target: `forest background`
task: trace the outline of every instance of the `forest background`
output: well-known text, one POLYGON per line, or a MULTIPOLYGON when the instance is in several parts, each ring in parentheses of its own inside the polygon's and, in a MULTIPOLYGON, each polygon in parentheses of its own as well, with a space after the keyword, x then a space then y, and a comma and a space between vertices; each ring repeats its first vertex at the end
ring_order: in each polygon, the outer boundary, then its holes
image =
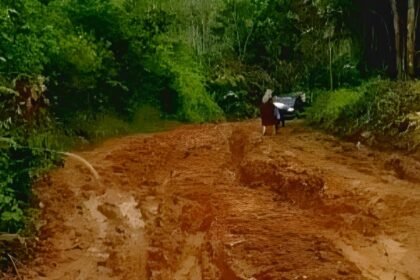
POLYGON ((63 151, 115 135, 163 129, 179 122, 199 123, 252 118, 258 116, 258 105, 266 88, 273 88, 278 95, 304 91, 311 105, 306 114, 307 123, 344 137, 363 141, 371 145, 388 144, 405 152, 415 153, 420 143, 420 83, 415 80, 420 74, 420 31, 418 22, 420 3, 414 0, 400 1, 392 0, 84 0, 0 0, 0 232, 24 234, 31 202, 31 184, 62 161, 56 151, 63 151))

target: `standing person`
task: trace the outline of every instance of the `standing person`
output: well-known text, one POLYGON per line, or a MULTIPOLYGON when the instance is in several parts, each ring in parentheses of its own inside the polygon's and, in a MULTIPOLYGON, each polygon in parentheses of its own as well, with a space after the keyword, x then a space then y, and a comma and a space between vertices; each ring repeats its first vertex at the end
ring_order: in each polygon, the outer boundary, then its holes
POLYGON ((277 96, 273 96, 273 103, 275 107, 276 125, 276 131, 277 133, 280 127, 280 123, 281 123, 283 128, 285 125, 284 108, 283 110, 284 107, 280 107, 283 106, 275 103, 277 102, 279 103, 278 97, 277 96))
POLYGON ((262 134, 265 135, 267 126, 272 126, 273 128, 273 135, 275 135, 276 131, 275 127, 277 122, 275 114, 275 107, 272 100, 272 95, 273 91, 271 89, 267 89, 262 99, 262 103, 260 107, 261 118, 262 122, 262 134))
POLYGON ((275 130, 276 128, 276 132, 277 134, 280 126, 281 121, 282 123, 284 128, 284 116, 281 110, 275 106, 274 107, 274 114, 276 119, 275 130))

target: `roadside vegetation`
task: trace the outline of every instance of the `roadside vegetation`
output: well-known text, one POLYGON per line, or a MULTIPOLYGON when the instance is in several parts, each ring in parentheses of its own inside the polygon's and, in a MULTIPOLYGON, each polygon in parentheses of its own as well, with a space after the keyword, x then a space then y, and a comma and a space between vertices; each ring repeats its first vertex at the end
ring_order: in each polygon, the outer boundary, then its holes
POLYGON ((408 152, 417 152, 420 144, 420 82, 398 82, 387 80, 371 80, 358 87, 346 88, 325 92, 319 92, 315 101, 307 113, 307 119, 308 123, 324 129, 339 136, 358 141, 368 145, 399 149, 408 152))
POLYGON ((166 129, 180 122, 214 122, 257 117, 260 97, 266 88, 274 89, 276 95, 303 90, 313 105, 308 112, 308 123, 341 136, 362 137, 367 143, 390 142, 410 151, 418 148, 419 140, 420 83, 413 81, 419 73, 419 57, 418 18, 419 4, 412 0, 406 6, 391 0, 385 4, 379 1, 321 0, 306 1, 278 0, 59 0, 0 0, 0 232, 21 233, 27 223, 28 210, 32 202, 31 184, 62 161, 57 153, 117 135, 166 129))

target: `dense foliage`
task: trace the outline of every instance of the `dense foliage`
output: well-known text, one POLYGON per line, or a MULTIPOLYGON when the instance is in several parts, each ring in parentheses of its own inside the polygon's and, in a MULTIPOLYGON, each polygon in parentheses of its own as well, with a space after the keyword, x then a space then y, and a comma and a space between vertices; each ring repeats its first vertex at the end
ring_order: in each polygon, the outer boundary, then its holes
POLYGON ((413 77, 418 70, 415 50, 419 48, 417 23, 412 16, 419 5, 410 0, 410 5, 397 5, 394 12, 394 0, 383 6, 383 1, 320 0, 47 0, 0 0, 0 172, 0 231, 16 232, 23 225, 23 210, 30 199, 30 183, 57 160, 53 150, 62 149, 63 144, 78 139, 84 140, 147 129, 161 118, 181 121, 198 122, 255 117, 262 92, 269 87, 281 94, 296 90, 336 90, 325 95, 321 94, 310 116, 311 122, 341 134, 348 134, 365 127, 392 130, 388 117, 400 124, 404 123, 404 117, 409 110, 405 108, 394 112, 396 104, 409 104, 414 95, 406 95, 404 90, 387 90, 388 82, 363 84, 363 80, 376 76, 413 77), (342 126, 346 119, 355 120, 351 124, 342 126), (393 22, 396 17, 399 24, 394 29, 393 22))
MULTIPOLYGON (((45 150, 53 143, 49 143, 47 135, 51 135, 51 121, 43 106, 47 101, 44 95, 44 80, 41 76, 33 80, 26 77, 19 77, 20 81, 15 81, 15 83, 22 83, 23 88, 31 88, 29 95, 24 98, 18 92, 6 87, 0 87, 0 114, 1 118, 0 125, 0 217, 0 230, 5 231, 14 232, 23 226, 24 218, 24 210, 28 205, 30 198, 30 188, 32 181, 42 175, 43 171, 53 166, 58 157, 45 150)), ((18 85, 15 87, 22 89, 18 85)))
POLYGON ((344 89, 323 93, 318 97, 308 112, 307 120, 310 124, 318 126, 336 134, 347 137, 354 138, 372 145, 378 143, 411 151, 419 148, 420 142, 420 82, 395 82, 387 80, 374 80, 365 83, 359 87, 344 89))

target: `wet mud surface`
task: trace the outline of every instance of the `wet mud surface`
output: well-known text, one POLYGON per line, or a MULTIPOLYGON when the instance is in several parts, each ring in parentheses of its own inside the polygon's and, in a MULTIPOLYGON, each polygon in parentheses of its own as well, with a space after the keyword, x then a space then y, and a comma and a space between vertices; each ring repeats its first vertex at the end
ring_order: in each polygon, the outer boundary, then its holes
POLYGON ((300 123, 291 123, 276 136, 261 136, 258 121, 182 127, 169 132, 152 135, 140 135, 110 140, 95 149, 78 154, 90 162, 101 177, 98 183, 85 166, 69 157, 64 167, 51 173, 49 180, 39 183, 36 187, 36 192, 43 205, 43 222, 36 255, 26 270, 21 272, 25 279, 151 279, 155 280, 216 279, 420 279, 420 191, 418 162, 399 155, 378 152, 354 145, 306 128, 300 123))

